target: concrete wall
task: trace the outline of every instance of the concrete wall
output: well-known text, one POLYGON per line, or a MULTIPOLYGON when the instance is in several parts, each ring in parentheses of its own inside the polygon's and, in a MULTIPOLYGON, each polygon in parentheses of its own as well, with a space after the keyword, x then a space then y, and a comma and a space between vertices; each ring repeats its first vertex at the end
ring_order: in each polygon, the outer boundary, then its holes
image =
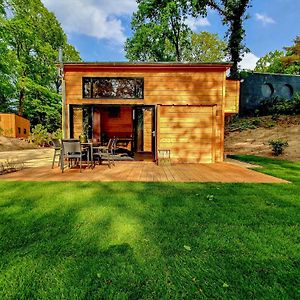
POLYGON ((240 114, 247 114, 247 112, 256 110, 262 100, 272 97, 276 97, 290 99, 298 92, 300 92, 300 76, 277 74, 251 73, 248 73, 248 75, 245 79, 241 81, 240 88, 240 114))

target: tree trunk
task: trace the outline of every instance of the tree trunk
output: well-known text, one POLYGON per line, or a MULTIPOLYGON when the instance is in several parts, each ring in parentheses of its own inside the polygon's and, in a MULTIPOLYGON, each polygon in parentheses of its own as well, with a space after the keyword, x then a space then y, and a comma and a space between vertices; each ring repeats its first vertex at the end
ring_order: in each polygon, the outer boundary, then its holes
POLYGON ((21 116, 23 116, 24 110, 25 93, 25 89, 23 88, 21 88, 19 96, 18 114, 21 116))

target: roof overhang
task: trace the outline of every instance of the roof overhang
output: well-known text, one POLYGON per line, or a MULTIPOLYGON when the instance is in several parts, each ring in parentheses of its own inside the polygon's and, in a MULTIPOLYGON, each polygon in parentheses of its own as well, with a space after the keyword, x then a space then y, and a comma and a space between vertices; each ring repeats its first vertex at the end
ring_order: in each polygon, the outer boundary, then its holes
POLYGON ((173 71, 184 72, 222 72, 226 71, 231 68, 232 64, 231 62, 221 63, 172 63, 168 62, 148 63, 140 62, 136 63, 124 62, 78 62, 71 63, 63 63, 65 73, 66 72, 81 72, 85 71, 89 72, 91 71, 114 72, 126 72, 130 71, 141 72, 160 72, 173 71))

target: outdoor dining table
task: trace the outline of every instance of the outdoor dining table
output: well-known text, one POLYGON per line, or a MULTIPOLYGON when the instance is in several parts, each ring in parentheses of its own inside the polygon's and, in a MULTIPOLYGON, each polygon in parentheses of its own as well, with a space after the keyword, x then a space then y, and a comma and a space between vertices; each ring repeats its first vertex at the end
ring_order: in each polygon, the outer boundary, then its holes
POLYGON ((93 154, 94 148, 100 144, 98 143, 88 142, 84 142, 80 144, 82 145, 81 146, 85 149, 87 150, 87 155, 88 153, 87 158, 89 167, 94 167, 93 154))

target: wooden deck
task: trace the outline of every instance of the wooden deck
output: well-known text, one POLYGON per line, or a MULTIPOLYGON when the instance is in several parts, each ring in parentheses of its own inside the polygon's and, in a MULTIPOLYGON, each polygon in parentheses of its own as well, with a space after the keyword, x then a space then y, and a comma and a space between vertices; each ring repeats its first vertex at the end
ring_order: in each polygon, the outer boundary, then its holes
POLYGON ((116 165, 109 169, 106 164, 98 165, 93 169, 84 168, 81 174, 78 169, 66 169, 63 174, 58 167, 52 170, 51 165, 32 168, 27 168, 18 172, 2 175, 0 176, 0 180, 35 181, 126 181, 149 182, 222 182, 261 183, 287 183, 287 181, 277 178, 259 173, 242 166, 236 164, 230 163, 202 164, 179 164, 168 166, 157 166, 154 162, 137 161, 135 162, 116 162, 116 165))

